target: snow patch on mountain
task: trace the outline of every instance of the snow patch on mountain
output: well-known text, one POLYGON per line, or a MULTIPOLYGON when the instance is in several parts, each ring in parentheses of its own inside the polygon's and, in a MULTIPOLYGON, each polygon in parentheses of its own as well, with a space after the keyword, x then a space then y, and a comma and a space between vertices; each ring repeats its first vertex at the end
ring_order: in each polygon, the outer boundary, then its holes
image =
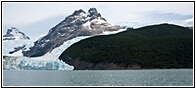
POLYGON ((91 23, 97 24, 101 24, 108 23, 106 21, 102 20, 99 18, 97 19, 93 19, 92 21, 88 21, 82 25, 85 26, 89 26, 90 28, 91 23))
POLYGON ((117 31, 106 31, 99 35, 108 35, 115 34, 128 30, 126 29, 121 29, 117 31))

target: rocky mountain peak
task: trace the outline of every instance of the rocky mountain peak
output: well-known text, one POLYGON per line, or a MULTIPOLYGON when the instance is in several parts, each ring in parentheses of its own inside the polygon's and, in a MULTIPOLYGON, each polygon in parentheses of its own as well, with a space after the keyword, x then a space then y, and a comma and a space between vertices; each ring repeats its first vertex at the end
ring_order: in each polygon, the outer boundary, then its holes
POLYGON ((72 16, 76 16, 86 14, 86 12, 81 9, 79 10, 74 11, 74 14, 73 12, 72 16))
POLYGON ((33 47, 29 48, 30 50, 23 52, 23 54, 24 56, 33 57, 41 56, 47 53, 47 52, 51 52, 54 48, 58 47, 64 43, 66 41, 74 38, 80 36, 89 36, 99 34, 104 32, 105 31, 116 31, 122 28, 119 26, 113 26, 106 21, 103 17, 102 18, 100 12, 99 14, 96 8, 90 8, 87 13, 81 9, 74 11, 73 14, 72 14, 68 16, 62 21, 58 24, 49 30, 48 34, 35 42, 33 47))
POLYGON ((88 11, 90 17, 93 15, 98 14, 97 9, 95 8, 90 8, 88 11))
POLYGON ((11 27, 10 29, 7 29, 7 31, 5 35, 3 35, 3 40, 9 40, 22 39, 31 39, 29 37, 25 35, 25 34, 15 27, 11 27))
POLYGON ((100 13, 99 14, 96 8, 90 8, 88 11, 88 16, 90 19, 89 20, 91 21, 95 19, 99 19, 105 21, 106 21, 106 19, 102 17, 100 13))
POLYGON ((17 27, 13 27, 10 29, 8 29, 6 35, 17 35, 19 33, 23 33, 16 28, 17 27))

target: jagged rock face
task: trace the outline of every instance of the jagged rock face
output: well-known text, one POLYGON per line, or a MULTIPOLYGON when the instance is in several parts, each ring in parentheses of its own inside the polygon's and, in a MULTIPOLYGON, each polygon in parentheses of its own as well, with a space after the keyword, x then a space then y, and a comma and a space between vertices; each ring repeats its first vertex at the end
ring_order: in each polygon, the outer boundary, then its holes
POLYGON ((14 50, 9 52, 9 54, 12 54, 20 50, 25 50, 25 46, 27 45, 24 45, 16 47, 15 46, 14 50))
POLYGON ((3 40, 15 40, 28 39, 29 41, 30 38, 23 33, 24 32, 18 31, 20 30, 14 27, 10 28, 12 29, 8 29, 6 35, 3 35, 3 40))
POLYGON ((116 31, 122 28, 119 26, 113 26, 106 21, 102 16, 101 18, 101 14, 97 12, 96 8, 90 8, 87 13, 84 11, 80 9, 81 10, 77 10, 72 14, 67 17, 61 22, 51 29, 47 35, 41 38, 35 42, 33 47, 31 47, 29 51, 24 51, 23 54, 24 56, 33 57, 41 56, 48 52, 50 52, 55 48, 61 45, 66 41, 76 37, 79 36, 88 36, 102 33, 104 31, 116 31))

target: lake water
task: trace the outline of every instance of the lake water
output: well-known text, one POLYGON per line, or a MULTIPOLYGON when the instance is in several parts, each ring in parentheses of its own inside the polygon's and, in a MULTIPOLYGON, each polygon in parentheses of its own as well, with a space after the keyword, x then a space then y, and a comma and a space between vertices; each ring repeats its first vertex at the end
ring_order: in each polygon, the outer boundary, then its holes
POLYGON ((3 86, 54 86, 193 86, 193 69, 162 69, 158 70, 77 70, 71 71, 73 70, 63 71, 53 71, 23 70, 3 70, 3 86))

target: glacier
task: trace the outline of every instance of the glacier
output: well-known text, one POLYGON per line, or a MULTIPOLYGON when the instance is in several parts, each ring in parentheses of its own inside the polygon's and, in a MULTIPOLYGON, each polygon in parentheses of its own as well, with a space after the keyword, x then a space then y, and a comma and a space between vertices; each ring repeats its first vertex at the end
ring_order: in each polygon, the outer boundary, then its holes
POLYGON ((66 64, 62 61, 58 60, 44 60, 34 59, 26 57, 12 57, 14 56, 10 57, 4 58, 3 63, 3 69, 8 70, 73 70, 73 67, 66 64))
MULTIPOLYGON (((70 66, 57 58, 61 55, 61 53, 64 51, 69 47, 75 43, 76 43, 84 39, 92 37, 93 36, 79 36, 77 37, 76 37, 63 43, 62 45, 54 49, 50 52, 49 52, 44 55, 40 57, 24 57, 22 54, 22 50, 19 51, 13 54, 7 54, 9 53, 8 51, 13 49, 13 45, 16 44, 15 46, 19 46, 24 44, 28 45, 25 47, 29 47, 33 46, 33 42, 31 41, 17 41, 9 42, 7 41, 3 42, 3 56, 4 54, 3 63, 3 69, 10 70, 72 70, 75 68, 72 66, 70 66), (12 44, 9 44, 10 43, 12 44)), ((115 34, 121 32, 126 31, 126 29, 121 29, 117 31, 107 31, 97 35, 106 35, 115 34)), ((92 35, 95 36, 97 36, 96 35, 92 35)))
POLYGON ((13 54, 9 54, 9 50, 12 50, 13 48, 13 44, 18 44, 15 46, 19 46, 25 44, 29 42, 28 46, 33 44, 29 41, 23 40, 22 42, 21 40, 15 41, 10 42, 10 41, 3 42, 4 54, 2 55, 6 56, 3 58, 3 64, 4 62, 3 68, 9 70, 11 69, 16 70, 73 70, 74 67, 69 65, 58 59, 58 58, 63 51, 73 44, 83 39, 85 39, 90 37, 92 36, 80 36, 67 41, 62 45, 54 49, 53 50, 53 51, 48 53, 43 56, 39 57, 26 57, 22 56, 22 50, 19 51, 13 54), (8 44, 11 43, 10 45, 8 44))

